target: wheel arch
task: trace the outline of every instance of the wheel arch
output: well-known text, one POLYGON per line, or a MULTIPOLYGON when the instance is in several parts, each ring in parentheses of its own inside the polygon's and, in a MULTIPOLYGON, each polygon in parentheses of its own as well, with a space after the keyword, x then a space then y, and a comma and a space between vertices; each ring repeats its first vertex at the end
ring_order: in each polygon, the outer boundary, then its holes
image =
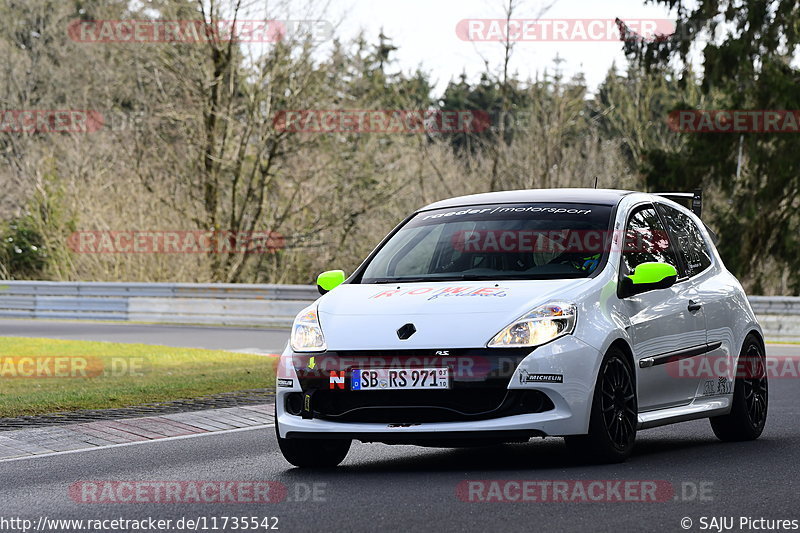
POLYGON ((634 389, 637 394, 637 405, 638 403, 638 381, 633 351, 628 341, 622 337, 617 337, 610 341, 605 349, 601 352, 602 356, 598 365, 597 373, 595 377, 595 383, 592 388, 592 402, 590 402, 590 410, 594 399, 594 389, 599 378, 599 373, 602 362, 608 352, 615 348, 619 349, 624 355, 630 366, 631 374, 633 381, 634 389))
POLYGON ((632 350, 629 344, 624 338, 618 338, 612 341, 606 351, 606 353, 613 348, 617 348, 625 354, 627 360, 630 365, 632 375, 635 383, 637 382, 636 378, 635 363, 632 350))
POLYGON ((748 328, 742 337, 736 353, 735 354, 735 363, 737 366, 744 351, 746 343, 750 337, 754 337, 760 346, 765 358, 766 356, 766 343, 762 332, 756 328, 748 328))
POLYGON ((748 331, 744 336, 742 343, 740 347, 740 355, 746 341, 747 341, 748 337, 752 336, 756 338, 761 346, 763 351, 766 356, 766 351, 765 340, 762 332, 757 329, 753 328, 748 331))

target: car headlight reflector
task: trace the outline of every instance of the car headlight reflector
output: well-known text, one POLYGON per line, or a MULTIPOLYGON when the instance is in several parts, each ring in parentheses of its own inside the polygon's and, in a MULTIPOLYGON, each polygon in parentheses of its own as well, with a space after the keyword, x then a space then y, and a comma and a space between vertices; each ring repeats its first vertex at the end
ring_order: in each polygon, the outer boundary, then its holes
POLYGON ((576 305, 563 302, 551 302, 536 308, 515 320, 492 338, 487 345, 491 348, 512 347, 533 347, 542 345, 562 336, 572 333, 575 327, 577 312, 576 305))
POLYGON ((293 323, 290 342, 292 350, 296 352, 319 352, 326 351, 327 347, 318 317, 318 311, 315 304, 304 309, 298 314, 293 323))

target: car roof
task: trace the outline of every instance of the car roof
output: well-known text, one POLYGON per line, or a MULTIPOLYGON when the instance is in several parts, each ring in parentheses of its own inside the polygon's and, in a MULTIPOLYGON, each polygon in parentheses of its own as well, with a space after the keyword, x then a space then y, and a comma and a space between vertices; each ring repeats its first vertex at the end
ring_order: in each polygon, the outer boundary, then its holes
POLYGON ((595 204, 613 206, 617 205, 623 197, 634 192, 625 190, 582 188, 553 188, 551 189, 535 189, 504 191, 484 193, 462 196, 443 200, 427 205, 418 211, 424 211, 445 208, 487 204, 543 202, 556 203, 570 203, 595 204))

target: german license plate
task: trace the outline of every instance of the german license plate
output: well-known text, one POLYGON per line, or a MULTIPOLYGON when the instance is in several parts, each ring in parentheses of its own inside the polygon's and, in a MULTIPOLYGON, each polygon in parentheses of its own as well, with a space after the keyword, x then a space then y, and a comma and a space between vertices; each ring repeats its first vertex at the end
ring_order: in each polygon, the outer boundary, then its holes
POLYGON ((355 391, 360 390, 417 390, 450 389, 449 368, 412 368, 410 369, 354 369, 352 372, 351 389, 355 391))

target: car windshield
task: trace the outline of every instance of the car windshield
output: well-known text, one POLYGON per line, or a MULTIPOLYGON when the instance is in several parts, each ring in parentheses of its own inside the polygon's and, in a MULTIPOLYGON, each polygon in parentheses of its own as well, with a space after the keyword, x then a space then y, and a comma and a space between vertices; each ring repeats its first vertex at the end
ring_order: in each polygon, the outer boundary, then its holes
POLYGON ((383 245, 364 270, 360 283, 390 283, 394 282, 523 279, 558 279, 587 277, 597 270, 608 246, 609 228, 612 207, 607 205, 581 204, 537 203, 486 205, 442 209, 422 212, 413 217, 383 245))

